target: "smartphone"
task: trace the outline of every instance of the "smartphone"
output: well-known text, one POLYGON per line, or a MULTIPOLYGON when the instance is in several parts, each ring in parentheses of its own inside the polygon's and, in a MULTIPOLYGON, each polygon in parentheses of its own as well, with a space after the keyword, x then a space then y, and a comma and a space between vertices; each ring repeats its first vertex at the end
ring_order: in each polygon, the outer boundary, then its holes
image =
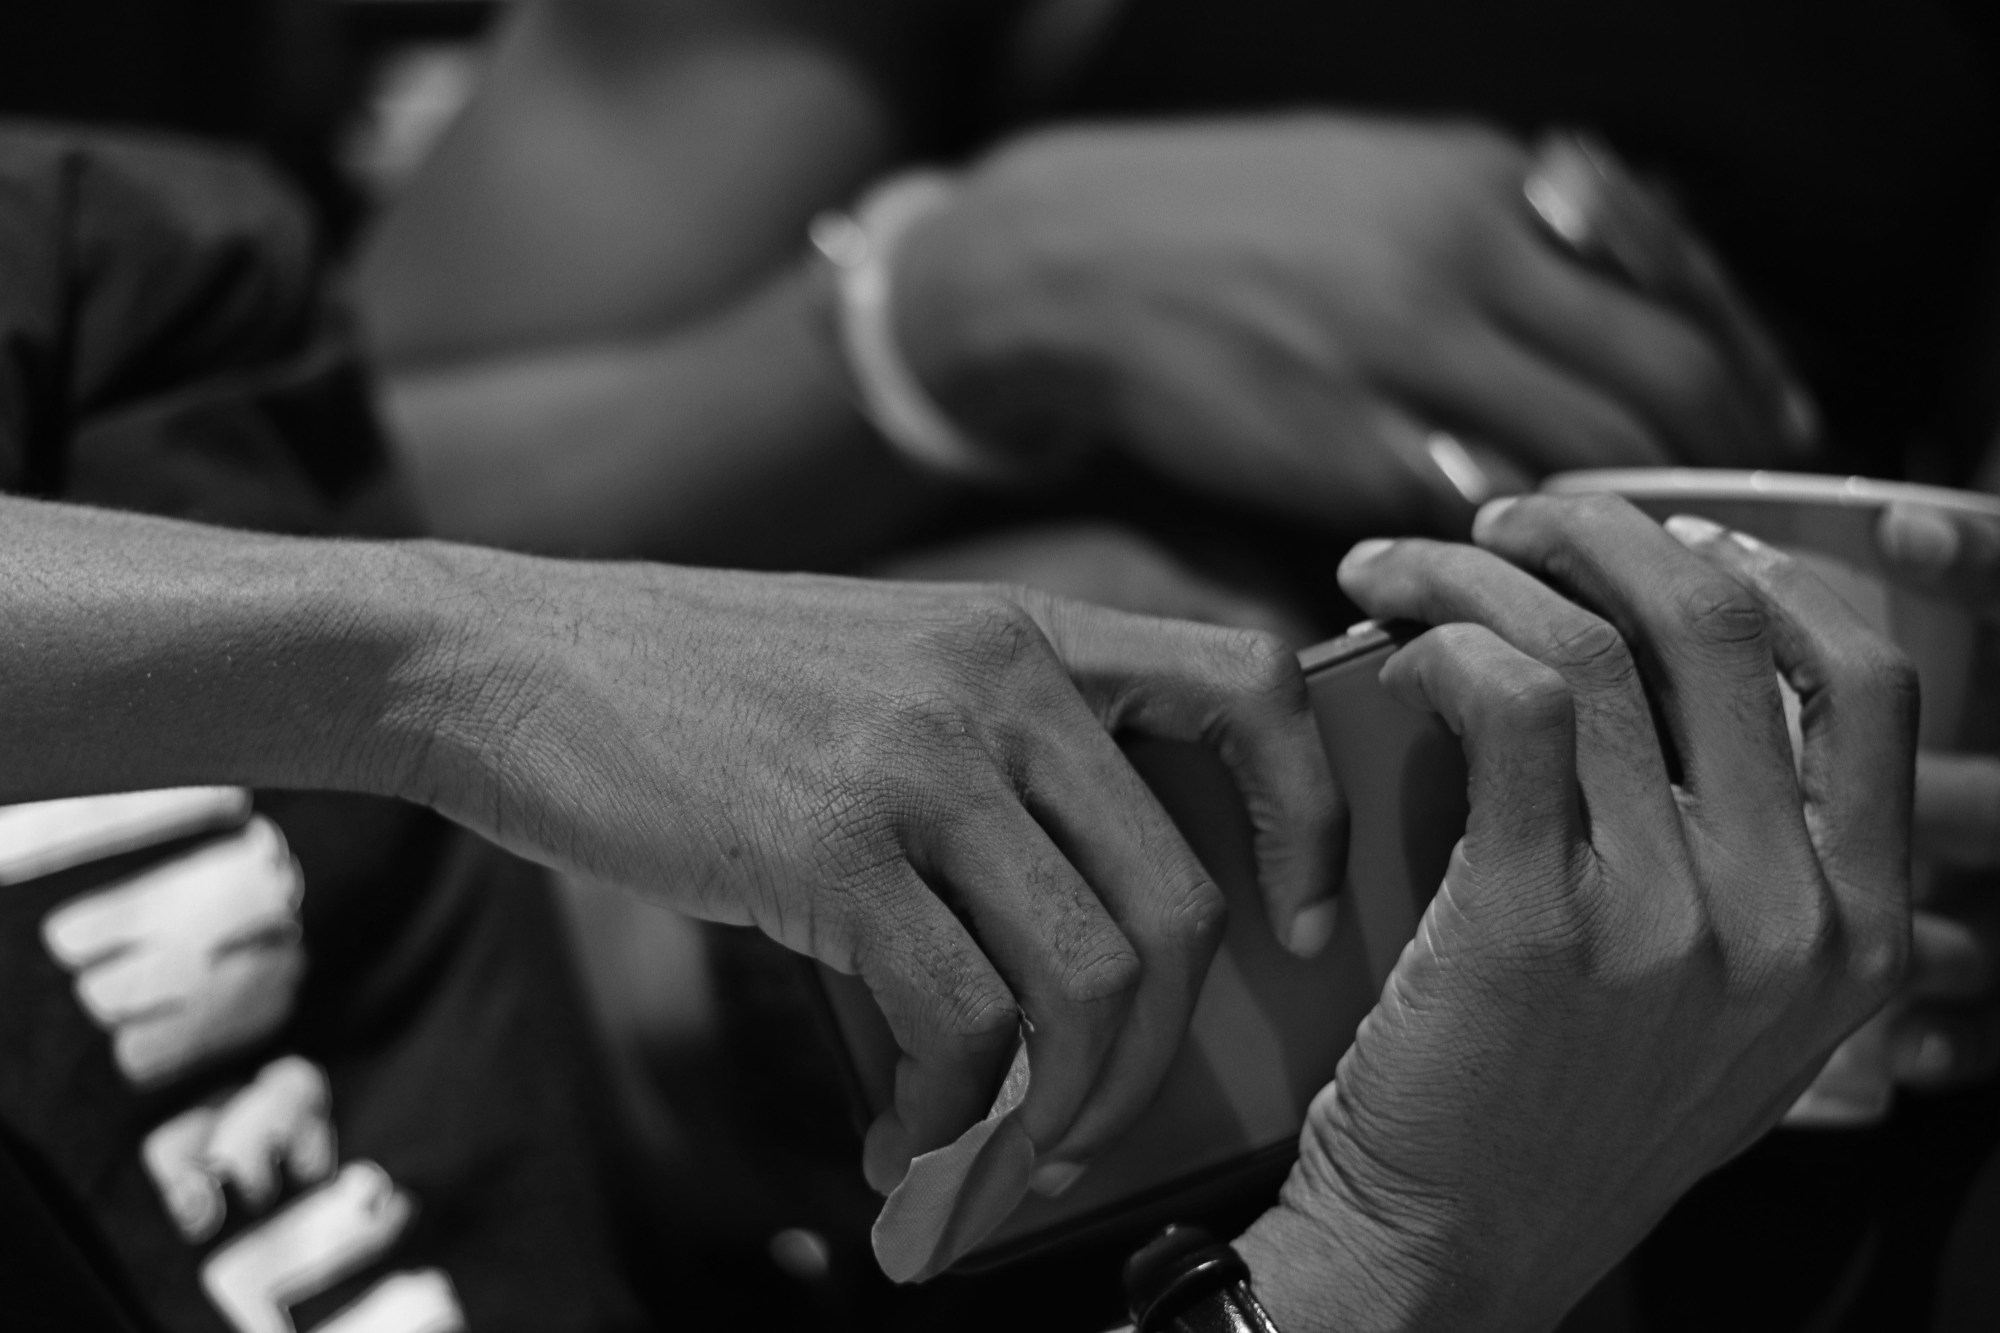
MULTIPOLYGON (((1307 1105, 1332 1076, 1432 897, 1467 818, 1466 774, 1459 742, 1435 716, 1396 701, 1379 684, 1382 663, 1411 633, 1365 624, 1302 655, 1313 711, 1336 778, 1350 805, 1349 847, 1336 935, 1318 958, 1304 962, 1285 952, 1270 933, 1256 885, 1249 823, 1228 773, 1208 749, 1194 744, 1133 741, 1126 752, 1222 890, 1230 907, 1226 934, 1203 985, 1186 1039, 1151 1108, 1058 1199, 1030 1195, 995 1232, 958 1262, 958 1271, 973 1271, 1174 1221, 1198 1222, 1271 1197, 1294 1159, 1307 1105)), ((898 1052, 886 1023, 861 981, 815 965, 863 1124, 891 1105, 898 1052)))

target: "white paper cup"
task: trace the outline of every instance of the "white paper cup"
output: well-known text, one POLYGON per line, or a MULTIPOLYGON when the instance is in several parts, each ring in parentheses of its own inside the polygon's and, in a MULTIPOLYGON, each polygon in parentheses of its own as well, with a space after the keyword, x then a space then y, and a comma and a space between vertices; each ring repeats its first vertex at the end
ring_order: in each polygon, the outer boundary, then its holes
POLYGON ((1949 601, 1890 583, 1875 536, 1882 511, 1893 502, 1906 501, 2000 519, 2000 496, 1857 477, 1846 478, 1776 472, 1665 468, 1574 471, 1549 477, 1542 489, 1556 494, 1618 493, 1657 519, 1685 512, 1749 534, 1800 557, 1867 621, 1911 655, 1922 682, 1921 744, 1949 750, 1957 738, 1965 715, 1980 626, 1974 617, 1949 601))
MULTIPOLYGON (((1968 710, 1981 626, 1974 616, 1949 601, 1891 582, 1876 540, 1881 512, 1894 502, 1911 502, 2000 520, 2000 496, 1864 478, 1756 471, 1663 468, 1574 471, 1549 477, 1542 489, 1555 494, 1617 493, 1657 520, 1687 513, 1754 536, 1803 560, 1873 627, 1903 648, 1917 668, 1923 690, 1919 742, 1927 748, 1955 750, 1968 710)), ((1844 1042, 1814 1085, 1789 1112, 1784 1123, 1795 1126, 1856 1126, 1881 1120, 1891 1107, 1893 1088, 1887 1065, 1887 1030, 1893 1019, 1894 1003, 1844 1042)), ((1928 868, 1917 866, 1919 886, 1928 868)))

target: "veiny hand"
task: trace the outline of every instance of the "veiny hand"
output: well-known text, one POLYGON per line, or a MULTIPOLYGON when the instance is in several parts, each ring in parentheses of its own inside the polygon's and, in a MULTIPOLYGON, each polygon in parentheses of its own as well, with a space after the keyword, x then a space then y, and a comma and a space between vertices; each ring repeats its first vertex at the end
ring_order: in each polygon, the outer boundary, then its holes
MULTIPOLYGON (((1954 877, 1943 894, 1922 903, 1915 915, 1906 1008, 1896 1018, 1889 1037, 1890 1070, 1899 1081, 1916 1087, 1948 1088, 1990 1077, 2000 1066, 2000 882, 2000 874, 1954 877)), ((1955 600, 1992 624, 2000 624, 2000 521, 1916 504, 1897 504, 1885 511, 1878 530, 1879 546, 1893 573, 1912 588, 1955 600)), ((1918 755, 1915 814, 1915 851, 1940 865, 1966 871, 2000 872, 2000 756, 1927 752, 1918 755)))
POLYGON ((1790 558, 1701 525, 1680 525, 1680 542, 1618 499, 1530 497, 1482 511, 1473 548, 1413 540, 1357 546, 1341 569, 1342 585, 1372 614, 1435 624, 1385 665, 1384 680, 1401 698, 1436 711, 1462 736, 1470 769, 1471 819, 1439 893, 1331 1084, 1314 1104, 1283 1200, 1240 1243, 1281 1328, 1547 1328, 1694 1182, 1774 1124, 1834 1045, 1890 995, 1904 967, 1916 688, 1910 664, 1790 558), (1775 682, 1780 670, 1803 697, 1804 757, 1796 772, 1775 682))
MULTIPOLYGON (((1778 458, 1797 417, 1764 371, 1776 356, 1739 356, 1742 328, 1657 302, 1575 260, 1540 232, 1521 192, 1529 156, 1501 134, 1467 126, 1315 115, 1190 125, 1062 129, 1019 139, 970 172, 957 204, 912 231, 896 258, 898 336, 918 374, 977 435, 1027 445, 1061 432, 1102 436, 1185 484, 1308 517, 1370 527, 1468 516, 1471 508, 1426 450, 1437 427, 1495 447, 1531 474, 1566 468, 1691 462, 1749 465, 1778 458)), ((1696 251, 1665 219, 1653 234, 1696 251)))
POLYGON ((945 1144, 984 1115, 1024 1026, 1035 1075, 1020 1123, 1039 1151, 1038 1183, 1059 1186, 1148 1104, 1177 1049, 1224 921, 1221 895, 1111 738, 1117 732, 1208 741, 1232 769, 1255 828, 1259 872, 1274 929, 1299 953, 1315 953, 1330 936, 1345 820, 1292 654, 1270 636, 1134 617, 1018 590, 562 563, 436 546, 460 629, 433 656, 450 680, 466 680, 442 718, 417 721, 446 735, 424 766, 455 773, 429 802, 523 854, 647 892, 701 918, 756 925, 780 943, 866 980, 902 1047, 894 1106, 868 1134, 868 1176, 879 1189, 894 1186, 913 1154, 945 1144))

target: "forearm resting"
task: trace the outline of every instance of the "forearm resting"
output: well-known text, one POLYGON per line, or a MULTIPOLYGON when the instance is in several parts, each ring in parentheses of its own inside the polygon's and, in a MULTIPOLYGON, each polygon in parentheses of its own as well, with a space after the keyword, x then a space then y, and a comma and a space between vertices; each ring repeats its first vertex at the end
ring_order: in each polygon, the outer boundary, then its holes
POLYGON ((660 336, 388 373, 383 403, 433 532, 449 538, 519 549, 597 556, 643 555, 688 563, 835 567, 874 554, 942 501, 942 491, 897 462, 853 412, 817 276, 802 266, 744 305, 660 336))
POLYGON ((0 658, 0 721, 9 742, 0 753, 0 802, 199 783, 335 788, 403 795, 420 779, 417 762, 451 705, 445 582, 421 546, 302 540, 245 534, 120 513, 0 498, 0 546, 7 574, 0 595, 7 650, 0 658))

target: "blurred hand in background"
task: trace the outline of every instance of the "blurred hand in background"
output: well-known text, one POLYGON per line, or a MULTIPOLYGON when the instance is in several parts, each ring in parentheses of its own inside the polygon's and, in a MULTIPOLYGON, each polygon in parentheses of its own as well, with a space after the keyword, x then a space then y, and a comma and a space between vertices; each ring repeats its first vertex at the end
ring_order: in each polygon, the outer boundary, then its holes
POLYGON ((1537 159, 1510 137, 1473 125, 1306 114, 1246 121, 1058 129, 1005 144, 968 173, 954 206, 914 230, 897 256, 898 333, 919 375, 978 437, 993 442, 1083 431, 1198 490, 1355 530, 1468 517, 1484 488, 1433 447, 1437 431, 1476 442, 1524 478, 1568 468, 1690 463, 1754 466, 1796 456, 1804 428, 1773 371, 1778 357, 1704 251, 1669 212, 1626 185, 1647 226, 1626 229, 1637 276, 1688 275, 1653 292, 1591 264, 1540 225, 1522 189, 1537 159))
MULTIPOLYGON (((1648 208, 1641 269, 1705 275, 1664 295, 1586 261, 1523 197, 1536 154, 1500 131, 1466 123, 1316 114, 1061 127, 988 141, 949 209, 909 232, 893 258, 894 328, 904 359, 964 429, 1002 451, 1072 437, 1107 444, 1197 494, 1361 533, 1464 526, 1483 495, 1558 468, 1679 462, 1757 466, 1797 455, 1769 370, 1778 357, 1697 239, 1665 208, 1648 208)), ((948 17, 916 6, 889 22, 866 3, 807 14, 788 0, 712 8, 601 0, 524 5, 507 20, 472 104, 363 250, 356 289, 409 468, 439 534, 508 546, 713 563, 826 567, 881 555, 952 494, 886 449, 861 419, 829 316, 826 274, 801 246, 809 220, 924 154, 927 130, 912 107, 956 117, 951 88, 891 96, 880 71, 952 68, 948 17)))

